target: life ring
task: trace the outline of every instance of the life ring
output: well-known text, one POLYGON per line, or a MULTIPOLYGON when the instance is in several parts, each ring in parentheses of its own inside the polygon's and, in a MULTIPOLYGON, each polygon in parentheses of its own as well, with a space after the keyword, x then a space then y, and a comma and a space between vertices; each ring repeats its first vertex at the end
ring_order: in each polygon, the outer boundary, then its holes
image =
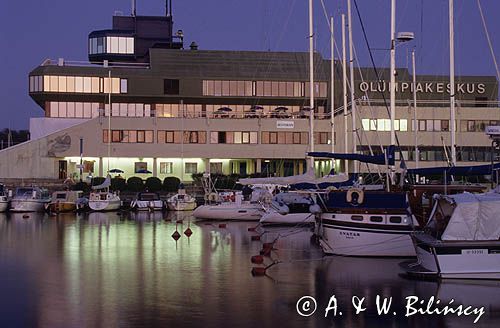
POLYGON ((218 201, 219 197, 217 193, 213 192, 212 192, 207 195, 205 195, 206 198, 205 199, 209 201, 214 202, 218 201))
POLYGON ((346 200, 348 203, 361 204, 363 203, 364 199, 364 191, 361 189, 356 188, 352 188, 350 189, 349 189, 346 196, 346 200), (353 194, 357 194, 357 199, 355 198, 353 202, 353 194))

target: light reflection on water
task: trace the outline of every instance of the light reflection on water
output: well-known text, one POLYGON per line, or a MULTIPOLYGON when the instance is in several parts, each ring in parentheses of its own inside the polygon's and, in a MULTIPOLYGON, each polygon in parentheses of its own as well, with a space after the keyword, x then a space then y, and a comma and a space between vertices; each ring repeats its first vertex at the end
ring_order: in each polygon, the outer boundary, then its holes
POLYGON ((498 327, 500 323, 500 299, 497 282, 483 283, 448 282, 444 283, 411 281, 400 278, 399 259, 377 259, 334 257, 323 258, 320 250, 310 242, 310 228, 267 228, 254 233, 247 230, 256 223, 216 222, 195 222, 188 213, 141 213, 109 213, 71 214, 55 216, 31 214, 25 219, 22 214, 0 214, 0 326, 81 327, 188 326, 192 327, 247 326, 326 327, 385 327, 389 326, 470 327, 474 318, 417 315, 409 318, 404 317, 404 297, 414 295, 427 299, 433 295, 445 300, 455 298, 457 303, 486 307, 487 312, 477 325, 498 327), (255 265, 250 262, 251 256, 259 254, 263 242, 274 241, 276 249, 264 263, 281 262, 267 270, 267 277, 254 277, 249 273, 255 265), (295 302, 304 295, 314 296, 318 303, 318 312, 311 317, 303 318, 296 313, 295 302), (393 298, 393 308, 399 315, 379 317, 373 304, 376 294, 393 298), (333 293, 337 298, 342 316, 323 318, 325 306, 333 293), (353 295, 368 298, 367 311, 356 316, 350 303, 353 295), (252 241, 251 236, 262 232, 261 241, 252 241), (176 241, 170 236, 177 230, 181 237, 176 241), (193 232, 189 239, 184 233, 188 227, 193 232))

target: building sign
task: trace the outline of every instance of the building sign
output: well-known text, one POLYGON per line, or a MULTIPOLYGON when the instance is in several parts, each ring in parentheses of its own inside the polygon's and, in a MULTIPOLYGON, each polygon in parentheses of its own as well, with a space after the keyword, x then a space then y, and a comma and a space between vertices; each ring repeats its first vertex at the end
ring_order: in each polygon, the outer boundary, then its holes
MULTIPOLYGON (((416 85, 416 93, 450 93, 450 84, 442 82, 427 82, 423 83, 419 82, 416 85)), ((484 83, 456 83, 455 90, 457 94, 484 94, 486 91, 486 87, 484 83)), ((389 86, 390 82, 383 81, 379 82, 375 82, 361 82, 359 85, 359 90, 363 92, 389 92, 390 90, 389 86)), ((413 84, 410 82, 396 82, 396 92, 413 92, 413 84)))
POLYGON ((276 124, 276 128, 280 129, 293 129, 294 127, 294 121, 282 121, 278 120, 276 124))

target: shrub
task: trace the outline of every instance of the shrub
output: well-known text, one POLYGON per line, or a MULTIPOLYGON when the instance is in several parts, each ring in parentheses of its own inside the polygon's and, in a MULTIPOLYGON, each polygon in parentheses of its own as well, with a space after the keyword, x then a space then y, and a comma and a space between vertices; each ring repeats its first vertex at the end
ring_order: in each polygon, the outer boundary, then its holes
POLYGON ((126 181, 125 179, 117 177, 111 179, 111 189, 117 191, 122 191, 126 189, 127 188, 126 181))
POLYGON ((93 177, 91 181, 91 186, 94 186, 102 184, 105 180, 105 178, 103 177, 93 177))
POLYGON ((148 191, 155 192, 160 191, 162 188, 162 182, 159 178, 155 177, 148 177, 145 183, 145 187, 146 187, 148 191))
POLYGON ((85 182, 81 181, 83 182, 78 182, 72 186, 72 190, 82 190, 80 191, 86 192, 90 191, 91 187, 85 182))
POLYGON ((129 190, 135 192, 139 192, 144 190, 144 184, 142 179, 138 177, 129 177, 127 181, 127 190, 129 190))
POLYGON ((171 176, 173 177, 166 177, 163 181, 163 190, 167 191, 168 192, 176 192, 181 182, 179 178, 175 177, 171 176))

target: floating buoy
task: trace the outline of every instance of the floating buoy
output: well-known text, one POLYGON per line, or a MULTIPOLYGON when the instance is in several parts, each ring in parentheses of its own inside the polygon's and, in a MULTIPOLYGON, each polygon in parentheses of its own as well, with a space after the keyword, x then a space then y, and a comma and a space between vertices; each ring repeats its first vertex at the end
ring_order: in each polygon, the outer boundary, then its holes
POLYGON ((251 257, 251 262, 255 264, 262 264, 264 260, 263 256, 259 255, 256 255, 251 257))
POLYGON ((192 230, 188 227, 184 232, 185 235, 189 238, 192 234, 192 230))
POLYGON ((180 233, 176 230, 172 235, 172 238, 176 241, 181 237, 180 233))
POLYGON ((252 235, 251 238, 252 241, 259 241, 260 240, 260 236, 258 235, 252 235))
POLYGON ((255 276, 264 276, 266 273, 266 268, 264 267, 253 267, 251 271, 252 275, 255 276))
POLYGON ((222 228, 226 228, 226 224, 224 222, 223 224, 219 224, 219 226, 217 227, 222 228))

